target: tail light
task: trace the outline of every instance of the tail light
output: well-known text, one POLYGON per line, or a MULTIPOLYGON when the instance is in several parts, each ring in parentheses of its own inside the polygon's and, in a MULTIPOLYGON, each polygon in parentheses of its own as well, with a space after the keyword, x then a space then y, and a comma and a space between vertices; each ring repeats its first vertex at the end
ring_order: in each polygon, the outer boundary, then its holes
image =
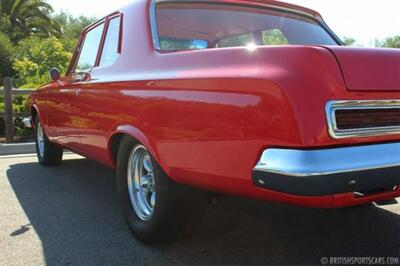
POLYGON ((326 108, 329 132, 333 138, 346 138, 351 137, 374 136, 394 134, 400 134, 400 100, 379 100, 375 101, 333 101, 328 103, 326 108))

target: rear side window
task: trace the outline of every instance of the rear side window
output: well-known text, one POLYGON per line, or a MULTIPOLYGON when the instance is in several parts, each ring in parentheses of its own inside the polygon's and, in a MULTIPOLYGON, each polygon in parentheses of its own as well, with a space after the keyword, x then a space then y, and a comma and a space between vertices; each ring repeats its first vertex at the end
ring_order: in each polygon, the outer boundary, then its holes
POLYGON ((112 66, 118 57, 119 53, 120 26, 120 23, 121 19, 118 15, 118 17, 112 18, 109 22, 104 45, 100 61, 100 66, 112 66))
POLYGON ((158 48, 162 50, 182 50, 259 45, 337 45, 335 39, 316 21, 310 18, 292 13, 264 8, 226 4, 194 3, 174 2, 176 3, 160 3, 156 5, 155 17, 157 29, 156 30, 158 42, 158 48))
POLYGON ((87 32, 83 43, 76 68, 76 72, 86 72, 90 70, 95 66, 96 60, 102 37, 104 26, 104 22, 87 32))

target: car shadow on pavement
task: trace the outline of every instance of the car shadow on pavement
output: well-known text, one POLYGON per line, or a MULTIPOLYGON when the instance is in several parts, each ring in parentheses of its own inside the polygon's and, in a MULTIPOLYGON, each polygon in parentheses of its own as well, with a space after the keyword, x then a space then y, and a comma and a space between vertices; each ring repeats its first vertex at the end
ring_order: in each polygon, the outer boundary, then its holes
POLYGON ((18 237, 31 227, 35 230, 42 244, 43 253, 46 264, 98 264, 139 265, 148 264, 167 265, 188 264, 213 265, 217 264, 240 265, 260 264, 267 265, 320 265, 322 257, 400 256, 400 216, 394 212, 370 205, 361 207, 335 210, 322 210, 259 202, 251 200, 229 197, 221 197, 214 205, 209 205, 204 220, 199 229, 192 237, 169 246, 152 247, 143 245, 132 237, 124 223, 118 207, 114 174, 112 170, 85 159, 65 160, 61 166, 52 168, 45 168, 36 163, 16 164, 11 166, 7 172, 8 179, 24 211, 29 219, 30 224, 16 226, 15 231, 8 233, 13 237, 18 237))

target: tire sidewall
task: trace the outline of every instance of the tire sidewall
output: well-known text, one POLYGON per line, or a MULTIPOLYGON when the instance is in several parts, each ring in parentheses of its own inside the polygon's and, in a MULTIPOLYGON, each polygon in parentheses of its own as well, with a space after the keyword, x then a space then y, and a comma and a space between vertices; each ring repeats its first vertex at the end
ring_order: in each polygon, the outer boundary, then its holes
POLYGON ((42 128, 43 128, 43 124, 41 122, 39 118, 35 120, 35 141, 36 151, 38 160, 41 164, 45 161, 44 160, 46 149, 46 137, 43 129, 44 140, 43 152, 43 156, 41 155, 39 150, 38 135, 39 123, 41 124, 42 128))
POLYGON ((129 194, 127 176, 128 161, 132 151, 138 145, 145 146, 135 141, 131 138, 127 137, 121 141, 117 160, 117 187, 120 204, 126 223, 133 234, 140 240, 146 244, 159 244, 171 242, 192 233, 201 220, 204 209, 203 193, 195 189, 176 183, 167 176, 153 156, 149 153, 153 164, 156 196, 156 200, 152 217, 146 221, 140 219, 134 210, 129 194))
MULTIPOLYGON (((137 236, 141 239, 145 241, 147 235, 151 234, 155 225, 158 209, 158 198, 156 197, 156 202, 154 210, 153 215, 149 220, 145 221, 139 218, 135 212, 132 205, 128 189, 127 171, 129 158, 132 151, 138 144, 131 140, 124 140, 121 146, 118 154, 117 173, 117 184, 118 196, 121 208, 125 219, 129 227, 133 232, 137 236)), ((158 197, 158 179, 155 175, 156 193, 157 197, 158 197)))
POLYGON ((35 122, 35 142, 37 157, 40 164, 44 166, 56 166, 60 164, 62 160, 63 154, 63 148, 60 147, 50 142, 45 132, 43 123, 41 122, 39 117, 38 117, 35 122), (43 155, 40 154, 39 149, 38 136, 38 128, 39 123, 40 123, 43 130, 43 155))

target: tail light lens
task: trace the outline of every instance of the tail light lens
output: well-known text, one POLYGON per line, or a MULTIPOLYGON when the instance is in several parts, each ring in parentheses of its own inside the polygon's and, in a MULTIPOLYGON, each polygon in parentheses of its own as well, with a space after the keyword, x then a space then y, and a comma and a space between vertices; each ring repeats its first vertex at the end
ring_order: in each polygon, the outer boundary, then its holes
POLYGON ((339 130, 353 129, 368 128, 385 127, 400 126, 400 108, 392 108, 390 109, 350 109, 336 110, 335 114, 336 118, 336 125, 339 130))

